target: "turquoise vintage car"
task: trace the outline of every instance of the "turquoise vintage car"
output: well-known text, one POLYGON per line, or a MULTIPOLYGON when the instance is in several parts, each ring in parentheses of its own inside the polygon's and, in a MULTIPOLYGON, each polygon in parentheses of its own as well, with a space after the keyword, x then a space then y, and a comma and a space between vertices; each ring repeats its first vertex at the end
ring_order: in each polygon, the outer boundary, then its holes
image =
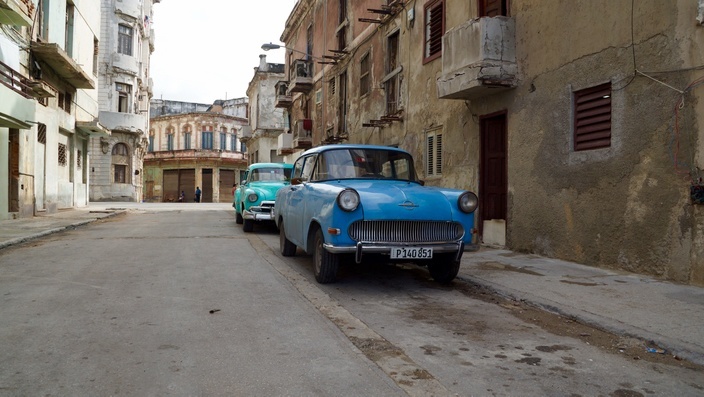
POLYGON ((289 185, 293 164, 277 163, 254 163, 247 168, 244 179, 236 190, 233 202, 237 224, 243 224, 243 231, 248 232, 253 231, 254 223, 260 221, 272 221, 272 209, 274 205, 276 193, 282 187, 289 185))
POLYGON ((475 227, 474 214, 478 204, 478 197, 470 191, 425 186, 416 176, 412 156, 406 151, 391 147, 347 144, 322 146, 305 151, 294 164, 291 185, 280 189, 276 196, 274 218, 280 232, 280 250, 283 256, 294 256, 298 247, 313 256, 316 281, 327 284, 336 280, 341 256, 346 255, 360 263, 365 256, 374 256, 386 262, 412 262, 427 266, 431 275, 439 283, 449 283, 458 273, 463 251, 479 249, 473 238, 475 227))

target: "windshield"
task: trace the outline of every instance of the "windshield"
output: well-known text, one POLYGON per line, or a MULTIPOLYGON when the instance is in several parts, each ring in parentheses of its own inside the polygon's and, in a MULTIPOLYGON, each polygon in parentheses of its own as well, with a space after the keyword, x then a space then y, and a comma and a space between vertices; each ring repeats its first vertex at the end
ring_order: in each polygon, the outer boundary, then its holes
POLYGON ((291 173, 291 169, 279 168, 258 168, 251 171, 250 182, 259 181, 289 181, 291 173))
POLYGON ((323 152, 318 157, 318 163, 312 180, 364 178, 393 179, 416 181, 413 165, 412 158, 408 153, 391 150, 375 149, 336 149, 323 152))

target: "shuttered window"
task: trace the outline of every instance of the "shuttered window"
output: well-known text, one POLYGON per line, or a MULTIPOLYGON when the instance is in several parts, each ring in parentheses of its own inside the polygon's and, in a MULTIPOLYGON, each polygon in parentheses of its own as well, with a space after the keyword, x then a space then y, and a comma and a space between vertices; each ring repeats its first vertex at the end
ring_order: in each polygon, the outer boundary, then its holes
POLYGON ((424 14, 425 18, 425 45, 423 62, 425 63, 440 57, 442 53, 442 39, 444 32, 444 0, 437 0, 426 5, 424 14))
POLYGON ((574 92, 574 150, 578 151, 607 148, 611 146, 611 83, 601 85, 574 92))
POLYGON ((442 135, 441 130, 437 130, 426 134, 426 154, 427 158, 426 167, 426 176, 442 176, 442 135))

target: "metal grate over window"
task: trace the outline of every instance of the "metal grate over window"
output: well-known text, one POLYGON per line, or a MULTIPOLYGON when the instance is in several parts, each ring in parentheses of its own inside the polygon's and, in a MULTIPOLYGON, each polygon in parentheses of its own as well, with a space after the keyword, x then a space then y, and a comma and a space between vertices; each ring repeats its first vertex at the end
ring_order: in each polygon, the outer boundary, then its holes
POLYGON ((607 148, 611 146, 611 83, 601 85, 574 92, 574 150, 577 151, 607 148))
POLYGON ((38 126, 38 130, 37 139, 38 143, 45 144, 46 144, 46 130, 47 128, 45 124, 39 122, 38 126))
POLYGON ((61 166, 67 166, 67 147, 65 144, 59 143, 58 146, 58 164, 61 166))

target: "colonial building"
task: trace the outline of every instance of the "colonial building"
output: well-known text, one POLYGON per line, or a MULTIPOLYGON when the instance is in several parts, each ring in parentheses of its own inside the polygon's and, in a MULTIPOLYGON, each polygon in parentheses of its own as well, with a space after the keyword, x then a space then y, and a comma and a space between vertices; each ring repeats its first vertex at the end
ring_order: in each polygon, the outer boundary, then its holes
POLYGON ((154 100, 152 104, 148 149, 148 153, 144 156, 144 200, 151 202, 170 202, 179 201, 182 191, 185 196, 185 201, 193 202, 196 186, 202 190, 202 202, 233 202, 232 189, 234 183, 238 183, 247 165, 243 147, 238 140, 242 130, 248 123, 246 118, 224 114, 226 110, 233 114, 246 114, 247 102, 242 99, 226 101, 217 101, 212 105, 172 101, 154 100))
POLYGON ((277 91, 277 105, 287 109, 284 119, 290 118, 294 148, 305 149, 309 134, 314 145, 344 141, 399 146, 414 154, 418 174, 428 184, 475 190, 481 199, 477 227, 484 243, 592 265, 648 274, 679 282, 704 284, 704 218, 703 195, 704 135, 697 126, 704 121, 704 103, 701 99, 704 57, 703 1, 594 1, 585 2, 579 7, 536 0, 385 0, 299 0, 290 15, 281 38, 287 48, 285 88, 277 91))
POLYGON ((98 69, 98 47, 100 27, 100 7, 98 3, 65 1, 5 0, 0 3, 0 107, 0 203, 0 219, 33 215, 38 211, 54 212, 60 209, 86 206, 88 202, 89 168, 88 143, 90 135, 110 133, 99 125, 96 84, 98 69))
POLYGON ((141 201, 143 181, 142 174, 142 164, 148 141, 149 106, 152 95, 152 80, 150 76, 150 57, 154 49, 154 33, 152 27, 153 13, 152 6, 161 0, 101 0, 102 24, 99 57, 99 120, 101 125, 110 130, 110 136, 94 137, 90 139, 91 167, 90 201, 141 201))
POLYGON ((247 94, 249 101, 249 128, 245 128, 240 139, 246 144, 249 163, 266 162, 284 162, 284 156, 293 152, 291 131, 283 117, 283 110, 275 107, 276 94, 275 89, 277 83, 284 79, 284 64, 266 63, 266 55, 260 55, 260 65, 254 69, 254 75, 248 86, 247 94))

